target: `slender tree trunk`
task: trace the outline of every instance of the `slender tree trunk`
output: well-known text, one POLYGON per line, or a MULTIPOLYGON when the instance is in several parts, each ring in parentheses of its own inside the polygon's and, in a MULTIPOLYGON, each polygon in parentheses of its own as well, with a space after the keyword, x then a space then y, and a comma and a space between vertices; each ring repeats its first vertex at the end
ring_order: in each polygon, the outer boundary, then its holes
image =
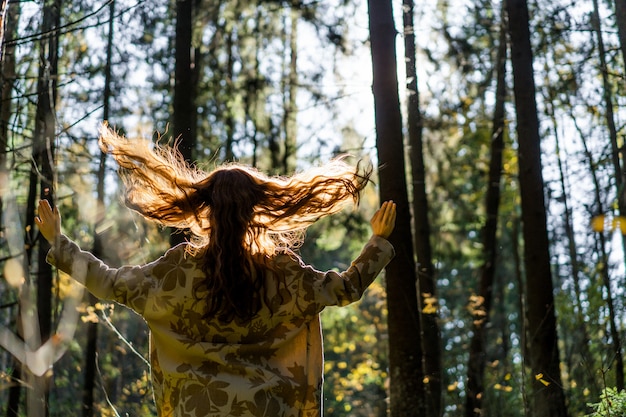
POLYGON ((526 371, 528 363, 527 358, 530 356, 528 352, 528 345, 527 341, 528 329, 527 319, 525 314, 527 302, 526 301, 526 295, 524 289, 525 285, 522 270, 522 259, 520 245, 520 226, 521 220, 516 213, 512 218, 511 236, 513 261, 515 269, 515 281, 517 286, 518 296, 518 310, 520 314, 520 344, 522 352, 522 365, 521 369, 522 375, 520 387, 522 396, 522 401, 524 409, 523 416, 530 416, 530 407, 526 388, 527 384, 527 380, 526 371))
POLYGON ((436 290, 435 271, 432 261, 431 237, 429 217, 429 207, 427 195, 423 149, 423 123, 420 106, 417 71, 414 20, 414 0, 403 0, 403 19, 405 54, 405 66, 407 77, 407 93, 408 139, 410 147, 410 154, 413 196, 413 214, 415 251, 417 258, 417 294, 422 332, 421 352, 417 350, 416 355, 422 355, 423 371, 427 382, 424 386, 427 411, 427 415, 438 416, 442 414, 441 338, 437 312, 424 311, 425 298, 436 299, 436 290))
POLYGON ((483 415, 482 401, 484 397, 484 371, 486 364, 486 346, 485 335, 487 325, 490 319, 497 253, 497 234, 502 164, 502 154, 504 146, 506 87, 507 30, 505 6, 502 2, 501 25, 498 50, 496 59, 497 71, 496 94, 491 141, 491 153, 486 200, 486 220, 482 236, 484 256, 484 262, 481 268, 481 272, 477 304, 474 311, 473 334, 470 344, 466 398, 466 416, 470 417, 483 415))
MULTIPOLYGON (((560 141, 558 133, 555 128, 554 134, 556 146, 556 153, 558 160, 559 181, 561 187, 562 199, 564 214, 564 225, 571 265, 571 275, 574 287, 574 293, 575 297, 574 310, 577 332, 576 336, 582 335, 581 343, 575 342, 576 350, 580 357, 580 363, 594 362, 589 349, 590 338, 588 334, 582 305, 580 279, 580 270, 577 245, 575 239, 575 233, 573 225, 572 213, 569 204, 569 199, 567 191, 566 178, 567 178, 561 157, 560 141)), ((556 119, 553 118, 554 125, 556 126, 556 119)), ((579 379, 583 380, 584 374, 579 379)), ((596 369, 593 365, 590 369, 596 369)))
POLYGON ((621 52, 623 61, 623 65, 626 66, 626 0, 614 0, 615 11, 616 17, 616 22, 617 26, 621 52))
MULTIPOLYGON (((97 358, 98 322, 88 322, 87 327, 87 344, 85 354, 85 365, 82 404, 82 417, 92 417, 94 414, 94 395, 97 367, 97 358)), ((105 206, 105 194, 104 189, 107 153, 100 152, 97 179, 97 213, 93 236, 94 242, 92 252, 98 258, 102 257, 103 251, 102 239, 99 233, 97 232, 99 223, 104 220, 105 206)), ((112 0, 109 4, 109 15, 107 45, 105 70, 104 71, 105 80, 103 96, 103 119, 110 122, 111 72, 113 45, 114 23, 116 1, 112 0)), ((94 307, 98 300, 96 297, 89 293, 88 295, 89 305, 94 307)))
POLYGON ((540 141, 533 68, 533 58, 530 39, 528 7, 526 0, 507 0, 508 21, 511 40, 511 59, 513 72, 518 144, 519 174, 524 245, 524 261, 526 276, 526 314, 528 322, 528 337, 530 364, 533 374, 533 416, 568 416, 561 381, 559 351, 550 260, 541 158, 540 141))
POLYGON ((225 35, 226 41, 226 52, 228 56, 226 72, 226 78, 228 81, 225 86, 226 94, 226 101, 224 104, 224 112, 226 131, 225 152, 224 161, 232 161, 235 159, 234 150, 234 140, 235 123, 233 111, 229 99, 233 94, 234 67, 235 63, 234 52, 234 42, 232 33, 228 33, 225 35))
POLYGON ((259 92, 262 88, 260 73, 260 61, 259 56, 260 52, 260 45, 262 45, 262 39, 263 27, 261 10, 257 8, 256 20, 257 30, 255 36, 255 50, 253 60, 251 67, 251 72, 247 81, 247 90, 244 98, 246 119, 246 128, 249 137, 252 143, 252 160, 251 165, 256 168, 258 164, 259 139, 258 136, 258 130, 260 113, 258 110, 259 96, 259 92))
MULTIPOLYGON (((4 1, 2 7, 4 19, 1 41, 2 47, 1 53, 0 90, 1 97, 0 102, 0 190, 8 186, 8 171, 7 160, 9 125, 12 112, 11 100, 15 78, 15 47, 12 43, 16 36, 21 3, 4 1)), ((22 390, 21 381, 21 364, 16 359, 12 358, 11 384, 8 395, 6 417, 17 417, 22 390)), ((4 207, 3 195, 0 194, 0 224, 2 228, 0 233, 5 234, 4 207)), ((18 332, 20 335, 19 328, 20 307, 16 308, 18 319, 18 332)))
MULTIPOLYGON (((609 312, 609 324, 610 332, 613 344, 613 353, 608 357, 615 357, 616 364, 615 368, 616 372, 616 388, 623 390, 617 387, 620 377, 617 373, 622 372, 621 378, 623 384, 623 360, 622 355, 616 355, 618 346, 621 346, 621 340, 616 338, 619 334, 617 327, 617 319, 614 304, 613 292, 611 286, 608 267, 609 261, 609 255, 607 249, 607 239, 605 235, 605 231, 601 230, 598 234, 597 252, 599 252, 600 260, 599 273, 606 291, 606 301, 609 312)), ((596 165, 592 154, 587 145, 585 136, 576 121, 575 126, 579 134, 589 168, 590 175, 594 188, 594 200, 597 212, 604 213, 605 209, 601 195, 602 188, 595 169, 596 165)))
MULTIPOLYGON (((39 198, 48 200, 53 206, 55 198, 53 164, 55 152, 55 133, 56 129, 55 110, 57 91, 58 67, 58 38, 59 34, 56 30, 60 25, 60 18, 61 0, 53 0, 44 2, 43 10, 42 29, 43 35, 40 44, 40 54, 39 71, 37 87, 37 104, 34 136, 33 141, 33 163, 37 165, 32 169, 38 172, 37 176, 31 175, 31 179, 38 178, 39 182, 39 198)), ((51 266, 46 262, 46 257, 51 245, 44 239, 40 237, 37 262, 37 313, 40 335, 40 342, 45 343, 51 335, 52 323, 52 284, 53 278, 51 266)), ((50 386, 50 374, 46 374, 33 380, 34 391, 29 397, 29 414, 38 415, 41 411, 30 411, 43 409, 43 414, 47 416, 49 411, 47 406, 50 386)), ((33 229, 32 225, 34 213, 29 213, 27 221, 33 229)), ((36 202, 32 201, 27 210, 33 210, 36 202)))
MULTIPOLYGON (((0 65, 0 92, 1 96, 0 100, 0 187, 3 189, 8 186, 7 178, 8 172, 7 159, 8 145, 9 125, 12 112, 12 108, 11 103, 16 74, 15 73, 15 47, 12 43, 17 35, 17 28, 20 11, 20 2, 12 2, 5 5, 3 9, 5 15, 2 34, 3 36, 0 40, 2 47, 0 51, 1 56, 0 65)), ((4 205, 2 200, 3 196, 0 193, 0 225, 4 225, 3 218, 4 205)))
MULTIPOLYGON (((570 360, 575 363, 570 372, 573 379, 585 382, 580 385, 586 387, 596 396, 598 395, 596 381, 589 380, 589 376, 594 374, 589 369, 597 369, 594 365, 594 358, 590 350, 591 339, 589 335, 584 315, 582 292, 580 283, 581 271, 577 246, 575 236, 574 223, 567 190, 567 178, 566 167, 563 163, 562 152, 560 145, 560 140, 557 128, 558 124, 552 103, 556 100, 556 90, 549 89, 551 96, 546 98, 548 105, 548 112, 554 127, 553 135, 555 139, 557 161, 564 214, 564 227, 567 240, 568 252, 571 262, 571 273, 574 289, 574 312, 577 331, 570 335, 574 338, 573 345, 576 353, 570 356, 570 360), (584 368, 580 369, 580 364, 584 364, 584 368)), ((568 159, 566 155, 565 162, 568 159)))
MULTIPOLYGON (((5 17, 8 10, 9 0, 0 0, 0 16, 2 16, 0 27, 0 44, 4 46, 4 42, 5 42, 7 38, 5 34, 6 29, 4 17, 5 17)), ((4 47, 2 47, 0 51, 0 63, 4 58, 4 47)))
MULTIPOLYGON (((592 26, 597 38, 598 51, 598 55, 600 62, 600 70, 603 83, 603 98, 605 106, 605 117, 610 139, 612 153, 612 157, 615 173, 615 182, 617 190, 617 199, 619 214, 621 216, 626 216, 626 164, 624 164, 625 156, 624 154, 625 150, 623 146, 620 148, 618 144, 617 131, 613 107, 613 95, 606 59, 606 50, 604 44, 597 0, 592 1, 594 7, 591 19, 592 26)), ((626 235, 622 235, 622 248, 624 253, 626 253, 626 235)), ((623 368, 621 371, 621 386, 624 386, 623 368)), ((626 256, 622 258, 626 265, 626 256)), ((621 351, 617 354, 621 355, 621 351)))
POLYGON ((297 62, 298 52, 297 47, 299 10, 294 6, 289 11, 290 23, 289 44, 289 61, 287 83, 283 96, 284 98, 284 132, 285 138, 283 160, 282 158, 283 173, 286 175, 295 170, 296 166, 297 132, 297 105, 298 75, 297 62))
MULTIPOLYGON (((197 141, 197 110, 196 103, 198 74, 193 45, 193 21, 195 0, 176 0, 175 77, 173 108, 173 126, 174 136, 178 141, 178 149, 186 161, 192 161, 197 141)), ((170 244, 173 246, 185 240, 185 234, 175 230, 170 236, 170 244)))
MULTIPOLYGON (((617 197, 619 216, 626 216, 626 194, 624 188, 626 184, 626 171, 624 171, 624 149, 618 148, 617 131, 613 109, 613 97, 611 85, 609 80, 606 59, 606 52, 603 39, 597 0, 593 0, 592 26, 596 34, 598 45, 598 51, 601 67, 601 75, 603 82, 603 97, 605 104, 605 114, 611 145, 613 161, 615 173, 615 182, 617 189, 617 197)), ((615 311, 610 311, 611 317, 611 336, 613 340, 614 348, 616 376, 616 388, 620 391, 624 389, 624 367, 620 333, 615 323, 615 311)), ((603 273, 606 274, 605 281, 610 301, 609 308, 613 310, 610 283, 608 275, 608 269, 603 273)), ((626 235, 622 235, 622 248, 624 253, 626 253, 626 235)), ((626 256, 623 258, 626 263, 626 256)))
POLYGON ((415 265, 411 231, 411 223, 407 189, 402 130, 402 121, 399 101, 395 45, 396 31, 394 26, 391 0, 368 0, 369 23, 373 72, 373 86, 379 170, 380 200, 395 200, 398 210, 396 227, 389 239, 396 249, 396 256, 386 268, 386 280, 388 304, 389 356, 390 366, 390 405, 392 417, 428 416, 423 381, 422 358, 419 351, 421 330, 416 289, 415 265))

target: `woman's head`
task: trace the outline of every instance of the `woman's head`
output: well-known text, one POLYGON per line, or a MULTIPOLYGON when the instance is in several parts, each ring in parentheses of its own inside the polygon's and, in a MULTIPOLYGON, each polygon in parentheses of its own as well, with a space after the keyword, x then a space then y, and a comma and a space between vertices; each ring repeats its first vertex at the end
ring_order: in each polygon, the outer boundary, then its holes
POLYGON ((334 160, 326 164, 298 173, 290 177, 268 176, 251 167, 233 163, 218 167, 193 186, 193 191, 184 193, 183 201, 178 201, 177 206, 186 206, 186 211, 193 211, 196 225, 206 225, 192 230, 204 245, 211 239, 223 240, 225 234, 238 236, 245 250, 270 256, 277 250, 299 245, 302 231, 320 218, 339 211, 349 202, 358 203, 360 192, 369 181, 370 171, 359 175, 358 168, 350 166, 341 160, 334 160))
POLYGON ((231 248, 236 242, 242 249, 247 250, 254 239, 253 234, 255 208, 264 197, 263 185, 258 182, 248 169, 234 165, 228 165, 219 168, 208 174, 206 178, 195 185, 195 190, 190 193, 190 210, 194 210, 199 221, 206 220, 208 226, 199 237, 203 243, 217 244, 232 241, 231 248))

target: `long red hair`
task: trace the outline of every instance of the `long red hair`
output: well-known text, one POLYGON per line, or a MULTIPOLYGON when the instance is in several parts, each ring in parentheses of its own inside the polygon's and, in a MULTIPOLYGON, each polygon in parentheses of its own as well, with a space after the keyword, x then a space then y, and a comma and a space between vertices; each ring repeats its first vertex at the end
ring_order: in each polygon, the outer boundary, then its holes
POLYGON ((371 174, 371 167, 363 172, 340 159, 297 173, 290 177, 268 176, 256 169, 242 164, 232 163, 220 165, 209 173, 187 164, 175 148, 162 146, 146 139, 129 140, 103 125, 100 131, 100 146, 103 151, 111 154, 120 166, 120 175, 126 187, 125 200, 128 206, 146 218, 164 226, 187 229, 191 232, 190 247, 203 255, 203 267, 206 277, 201 290, 207 291, 208 303, 207 315, 216 315, 225 321, 237 317, 247 320, 260 310, 263 288, 263 273, 271 267, 270 260, 278 251, 291 248, 301 243, 304 229, 320 218, 340 211, 348 203, 358 204, 361 190, 367 185, 371 174))

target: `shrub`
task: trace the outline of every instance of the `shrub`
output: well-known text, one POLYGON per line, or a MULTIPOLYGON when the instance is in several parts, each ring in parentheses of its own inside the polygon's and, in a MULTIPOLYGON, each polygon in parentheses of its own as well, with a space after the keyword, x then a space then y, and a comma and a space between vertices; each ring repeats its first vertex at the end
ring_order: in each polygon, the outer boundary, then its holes
POLYGON ((626 417, 626 391, 622 391, 618 392, 616 388, 605 388, 600 396, 600 401, 597 403, 590 403, 587 405, 595 411, 586 417, 626 417))

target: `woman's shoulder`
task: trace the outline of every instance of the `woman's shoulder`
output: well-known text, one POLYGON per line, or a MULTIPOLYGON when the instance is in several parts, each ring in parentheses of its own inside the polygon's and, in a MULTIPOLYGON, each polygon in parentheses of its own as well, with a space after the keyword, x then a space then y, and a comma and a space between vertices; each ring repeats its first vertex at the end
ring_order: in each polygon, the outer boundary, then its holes
POLYGON ((170 272, 187 272, 198 269, 201 259, 201 254, 194 250, 186 243, 182 243, 168 249, 160 258, 153 262, 153 273, 158 277, 166 276, 170 272))
POLYGON ((289 267, 302 268, 305 264, 301 257, 297 253, 290 249, 285 249, 276 253, 272 259, 273 265, 284 268, 285 267, 289 267))

